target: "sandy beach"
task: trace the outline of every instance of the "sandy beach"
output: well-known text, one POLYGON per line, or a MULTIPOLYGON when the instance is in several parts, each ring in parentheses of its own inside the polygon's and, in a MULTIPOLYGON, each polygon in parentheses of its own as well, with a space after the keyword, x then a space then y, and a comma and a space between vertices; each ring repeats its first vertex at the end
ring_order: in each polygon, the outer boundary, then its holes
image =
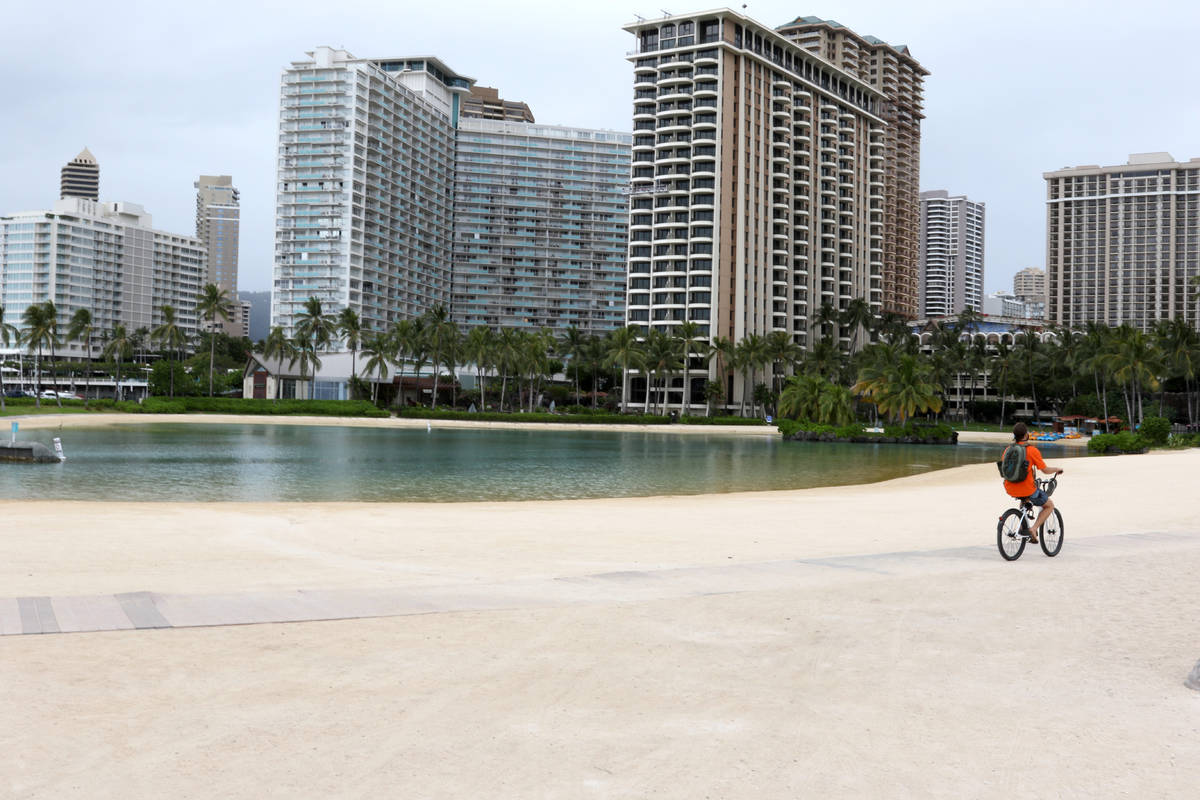
POLYGON ((0 795, 19 798, 174 797, 638 798, 891 797, 1193 797, 1200 782, 1200 694, 1182 683, 1200 655, 1200 506, 1194 497, 1200 450, 1071 460, 1055 498, 1066 519, 1066 544, 1055 560, 1032 547, 1015 563, 1002 562, 995 548, 995 520, 1007 504, 992 465, 969 466, 864 486, 684 497, 462 504, 233 504, 0 502, 0 594, 11 599, 144 592, 183 597, 265 598, 280 592, 405 595, 426 612, 338 621, 1 636, 0 795))

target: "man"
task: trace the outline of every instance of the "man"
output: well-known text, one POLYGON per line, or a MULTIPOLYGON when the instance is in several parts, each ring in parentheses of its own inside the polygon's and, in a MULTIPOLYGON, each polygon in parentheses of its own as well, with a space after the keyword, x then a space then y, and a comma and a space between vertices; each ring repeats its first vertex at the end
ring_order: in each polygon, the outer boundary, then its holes
POLYGON ((1004 481, 1004 488, 1009 495, 1019 500, 1029 500, 1032 504, 1041 508, 1030 533, 1030 543, 1037 544, 1040 527, 1053 511, 1054 507, 1053 503, 1043 490, 1039 489, 1035 482, 1037 468, 1046 473, 1055 475, 1063 473, 1063 469, 1048 467, 1044 461, 1040 452, 1035 446, 1028 444, 1028 430, 1024 423, 1019 422, 1014 425, 1013 434, 1015 445, 1025 447, 1027 462, 1029 466, 1025 480, 1018 482, 1004 481))

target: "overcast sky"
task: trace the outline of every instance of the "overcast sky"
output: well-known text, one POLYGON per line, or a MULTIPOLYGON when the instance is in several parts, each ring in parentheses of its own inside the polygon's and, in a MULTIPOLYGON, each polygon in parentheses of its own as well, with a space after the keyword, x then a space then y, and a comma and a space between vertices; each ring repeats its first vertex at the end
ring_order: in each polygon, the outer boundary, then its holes
MULTIPOLYGON (((142 203, 161 230, 194 233, 194 182, 198 174, 231 174, 242 195, 240 290, 270 289, 273 251, 274 159, 281 69, 319 44, 343 47, 358 57, 434 55, 484 85, 499 87, 504 98, 527 101, 541 123, 630 130, 633 71, 625 58, 635 41, 620 28, 635 16, 662 16, 662 5, 578 0, 448 0, 440 2, 325 0, 94 3, 61 1, 53 4, 7 3, 0 24, 0 106, 0 213, 49 208, 57 196, 60 167, 87 145, 101 165, 101 199, 142 203)), ((743 13, 774 27, 803 15, 816 15, 909 48, 931 73, 926 83, 921 188, 947 190, 987 204, 986 292, 1009 288, 1016 269, 1044 265, 1044 171, 1082 164, 1122 164, 1132 152, 1169 151, 1178 161, 1200 156, 1200 106, 1196 93, 1200 4, 1188 0, 1139 2, 934 2, 883 0, 750 2, 743 13)), ((666 5, 675 14, 716 6, 666 5)))

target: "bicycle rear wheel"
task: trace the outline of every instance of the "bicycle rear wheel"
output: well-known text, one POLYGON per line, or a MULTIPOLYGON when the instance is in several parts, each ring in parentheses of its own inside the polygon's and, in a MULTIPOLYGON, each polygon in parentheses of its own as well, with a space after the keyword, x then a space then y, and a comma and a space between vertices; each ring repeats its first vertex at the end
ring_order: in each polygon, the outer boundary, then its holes
POLYGON ((1002 557, 1008 561, 1014 561, 1022 555, 1026 542, 1026 537, 1022 536, 1021 532, 1022 512, 1017 509, 1009 509, 1001 517, 997 526, 997 546, 1002 557))
POLYGON ((1059 552, 1063 543, 1064 533, 1064 527, 1062 517, 1059 511, 1056 507, 1040 528, 1039 542, 1042 550, 1047 557, 1055 557, 1059 552))

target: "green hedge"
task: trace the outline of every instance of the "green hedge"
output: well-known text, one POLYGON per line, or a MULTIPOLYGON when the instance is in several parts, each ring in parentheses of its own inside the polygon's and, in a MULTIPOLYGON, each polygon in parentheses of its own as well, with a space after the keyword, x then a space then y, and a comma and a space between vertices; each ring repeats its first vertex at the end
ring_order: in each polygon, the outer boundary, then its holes
POLYGON ((1170 447, 1180 448, 1191 447, 1200 447, 1200 433, 1183 433, 1181 434, 1172 434, 1169 438, 1167 444, 1170 447))
POLYGON ((1166 444, 1170 434, 1171 424, 1169 420, 1164 417, 1156 416, 1145 417, 1139 429, 1139 433, 1152 445, 1161 446, 1166 444))
POLYGON ((274 415, 293 416, 297 415, 386 418, 390 416, 389 412, 378 408, 366 401, 301 400, 284 400, 276 401, 260 399, 191 397, 173 399, 157 397, 148 397, 141 404, 124 401, 115 403, 111 400, 93 401, 93 406, 131 413, 163 414, 214 413, 245 415, 274 415))
POLYGON ((405 418, 511 422, 554 423, 663 425, 671 423, 667 417, 648 415, 626 415, 607 413, 569 414, 551 414, 547 412, 525 413, 480 412, 472 413, 467 411, 420 408, 405 408, 397 412, 397 416, 405 418))
POLYGON ((761 419, 757 418, 751 418, 728 416, 704 417, 687 415, 680 418, 681 424, 696 425, 730 425, 753 426, 766 426, 768 423, 761 419))
POLYGON ((1122 431, 1114 434, 1097 434, 1092 436, 1088 443, 1088 448, 1090 452, 1102 454, 1125 453, 1140 453, 1148 449, 1149 443, 1143 436, 1129 431, 1122 431))

